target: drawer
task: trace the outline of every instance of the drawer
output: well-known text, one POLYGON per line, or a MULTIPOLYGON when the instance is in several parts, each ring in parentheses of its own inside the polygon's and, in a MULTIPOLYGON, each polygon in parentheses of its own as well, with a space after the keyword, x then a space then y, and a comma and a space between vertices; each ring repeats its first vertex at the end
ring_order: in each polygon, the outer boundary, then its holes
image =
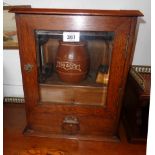
POLYGON ((37 131, 43 132, 46 133, 58 134, 69 135, 104 135, 102 134, 108 135, 110 134, 111 136, 113 129, 113 123, 114 123, 113 119, 103 118, 105 117, 87 116, 81 116, 77 114, 78 115, 67 115, 52 113, 33 113, 33 115, 31 115, 31 123, 30 121, 31 128, 37 131))

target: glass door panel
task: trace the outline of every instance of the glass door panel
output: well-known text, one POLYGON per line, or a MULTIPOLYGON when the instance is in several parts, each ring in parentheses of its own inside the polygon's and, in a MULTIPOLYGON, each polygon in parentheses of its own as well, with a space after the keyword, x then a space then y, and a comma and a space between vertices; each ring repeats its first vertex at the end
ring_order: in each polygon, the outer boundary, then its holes
POLYGON ((113 32, 75 32, 53 31, 48 31, 38 30, 35 32, 37 47, 37 57, 38 75, 38 79, 40 94, 40 104, 46 103, 55 104, 69 104, 92 105, 98 105, 105 106, 106 102, 107 91, 109 79, 110 67, 114 34, 113 32))

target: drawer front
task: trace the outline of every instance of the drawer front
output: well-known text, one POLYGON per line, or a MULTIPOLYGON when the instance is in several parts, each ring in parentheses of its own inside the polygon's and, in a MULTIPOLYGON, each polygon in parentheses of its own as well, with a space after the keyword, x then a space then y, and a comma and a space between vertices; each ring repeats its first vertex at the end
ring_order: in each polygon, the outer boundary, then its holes
POLYGON ((35 112, 31 115, 30 120, 31 118, 30 124, 32 129, 42 132, 56 134, 73 135, 77 136, 75 135, 111 135, 113 131, 113 123, 114 123, 113 119, 94 116, 81 116, 77 114, 71 115, 67 115, 55 113, 35 113, 35 112))

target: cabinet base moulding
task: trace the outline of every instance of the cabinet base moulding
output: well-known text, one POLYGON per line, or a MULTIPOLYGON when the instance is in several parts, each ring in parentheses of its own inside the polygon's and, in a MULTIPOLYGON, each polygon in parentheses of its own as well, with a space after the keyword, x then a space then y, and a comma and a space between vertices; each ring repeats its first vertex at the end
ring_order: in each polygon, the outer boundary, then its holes
POLYGON ((118 136, 104 136, 98 135, 100 136, 94 135, 73 135, 61 134, 47 133, 43 132, 30 129, 27 127, 26 126, 23 132, 24 135, 27 136, 43 137, 63 139, 77 140, 92 141, 90 140, 94 141, 98 141, 113 142, 120 142, 120 137, 118 136))

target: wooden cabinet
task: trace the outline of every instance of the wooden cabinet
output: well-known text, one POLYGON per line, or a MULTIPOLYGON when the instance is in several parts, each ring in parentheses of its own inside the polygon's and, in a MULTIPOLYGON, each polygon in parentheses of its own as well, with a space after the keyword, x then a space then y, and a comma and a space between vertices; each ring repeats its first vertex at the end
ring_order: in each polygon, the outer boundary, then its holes
POLYGON ((123 116, 123 120, 127 136, 129 142, 134 143, 146 143, 147 141, 148 124, 148 120, 150 101, 150 97, 151 77, 151 67, 149 66, 141 66, 133 65, 130 70, 130 74, 128 75, 127 82, 125 90, 126 90, 124 95, 123 102, 123 111, 122 109, 123 116))
POLYGON ((143 15, 138 11, 128 11, 80 10, 63 10, 57 9, 18 8, 10 10, 16 14, 16 19, 19 43, 20 55, 23 81, 26 104, 27 125, 23 134, 30 135, 54 137, 74 138, 88 140, 88 139, 97 140, 117 140, 118 135, 117 130, 120 116, 121 102, 127 75, 132 60, 134 48, 135 40, 134 41, 137 17, 143 15), (64 72, 73 76, 78 75, 82 68, 82 66, 80 66, 78 52, 76 54, 72 47, 74 44, 78 44, 80 42, 86 44, 85 49, 88 53, 89 57, 89 64, 86 75, 82 80, 76 83, 63 81, 59 76, 56 67, 60 67, 64 72), (60 48, 60 42, 66 42, 71 45, 71 49, 69 56, 64 56, 64 60, 56 60, 57 54, 60 48), (68 38, 65 38, 66 33, 68 38))

